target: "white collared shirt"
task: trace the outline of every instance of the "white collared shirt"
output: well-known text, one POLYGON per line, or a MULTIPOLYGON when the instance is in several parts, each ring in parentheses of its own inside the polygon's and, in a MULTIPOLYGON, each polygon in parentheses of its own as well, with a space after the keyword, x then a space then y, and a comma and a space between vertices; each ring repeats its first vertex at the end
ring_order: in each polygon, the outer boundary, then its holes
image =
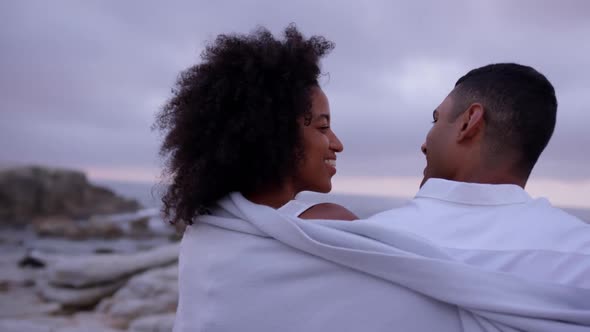
POLYGON ((586 288, 590 288, 590 225, 554 207, 545 199, 532 199, 521 187, 514 185, 498 185, 466 183, 437 179, 429 179, 413 199, 406 206, 380 213, 363 222, 376 222, 387 228, 398 229, 412 232, 435 243, 454 257, 467 263, 493 270, 514 273, 528 278, 549 281, 586 288))

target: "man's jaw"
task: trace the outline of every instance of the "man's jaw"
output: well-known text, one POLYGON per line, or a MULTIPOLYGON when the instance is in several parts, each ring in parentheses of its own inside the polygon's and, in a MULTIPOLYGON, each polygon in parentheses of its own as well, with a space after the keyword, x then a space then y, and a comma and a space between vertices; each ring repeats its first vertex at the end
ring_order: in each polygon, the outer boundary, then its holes
POLYGON ((431 179, 431 175, 429 174, 428 163, 426 163, 426 165, 423 170, 423 178, 419 186, 419 188, 423 188, 422 187, 426 182, 430 177, 431 179))
POLYGON ((425 184, 428 179, 425 175, 425 178, 424 176, 419 186, 419 188, 422 188, 424 184, 425 184))

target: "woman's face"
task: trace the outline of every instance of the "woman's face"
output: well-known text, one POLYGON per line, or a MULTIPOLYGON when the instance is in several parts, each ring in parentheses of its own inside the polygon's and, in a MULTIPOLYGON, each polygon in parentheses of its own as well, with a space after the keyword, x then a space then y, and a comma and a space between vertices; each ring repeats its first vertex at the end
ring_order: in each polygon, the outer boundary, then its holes
POLYGON ((333 131, 330 126, 330 112, 329 103, 327 97, 319 87, 313 87, 311 97, 311 121, 308 126, 304 124, 304 118, 300 119, 300 124, 303 134, 303 158, 298 167, 294 178, 294 182, 297 192, 302 191, 313 191, 326 193, 330 191, 332 186, 331 179, 336 173, 336 153, 342 152, 343 148, 342 144, 333 131))

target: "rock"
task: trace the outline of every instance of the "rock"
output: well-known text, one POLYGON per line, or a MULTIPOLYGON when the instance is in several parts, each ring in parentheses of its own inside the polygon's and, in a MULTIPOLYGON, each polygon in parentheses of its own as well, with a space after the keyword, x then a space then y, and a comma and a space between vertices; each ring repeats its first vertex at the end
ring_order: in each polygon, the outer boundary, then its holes
POLYGON ((77 313, 70 317, 68 324, 68 326, 60 328, 55 332, 119 332, 122 330, 114 329, 108 326, 108 318, 107 316, 90 311, 86 311, 77 313))
POLYGON ((125 234, 123 230, 119 225, 112 223, 88 222, 90 223, 82 223, 80 229, 81 233, 81 237, 85 239, 89 238, 116 239, 124 236, 125 234))
POLYGON ((92 219, 84 223, 75 222, 74 220, 62 217, 46 217, 33 221, 34 229, 39 236, 62 237, 74 240, 82 240, 90 238, 115 239, 124 236, 124 231, 120 226, 113 223, 104 222, 92 219))
POLYGON ((82 288, 57 287, 42 279, 36 281, 36 288, 40 296, 46 300, 59 303, 65 308, 82 309, 94 306, 102 299, 115 293, 119 288, 125 284, 125 280, 121 280, 104 285, 82 288))
POLYGON ((0 318, 24 318, 32 316, 46 315, 56 313, 61 310, 61 305, 57 303, 47 302, 43 301, 34 293, 34 289, 29 287, 12 287, 4 292, 0 292, 0 318))
POLYGON ((120 289, 114 297, 117 299, 142 299, 155 297, 163 295, 174 295, 176 298, 178 294, 178 264, 170 264, 172 265, 153 269, 146 271, 131 278, 126 284, 124 288, 120 289))
POLYGON ((25 331, 30 332, 54 332, 56 327, 48 325, 46 322, 35 322, 27 320, 19 319, 0 319, 0 331, 5 332, 21 332, 25 331))
POLYGON ((84 326, 73 326, 63 327, 52 331, 59 332, 121 332, 121 330, 116 330, 112 329, 102 326, 98 326, 92 327, 86 326, 82 325, 84 326))
POLYGON ((111 214, 138 210, 140 206, 137 201, 119 197, 110 190, 91 184, 83 173, 77 171, 30 166, 4 169, 0 170, 0 221, 15 225, 24 225, 34 218, 52 216, 62 216, 77 219, 84 219, 97 214, 111 214))
POLYGON ((44 267, 52 265, 65 258, 66 257, 61 254, 53 252, 48 252, 30 248, 26 250, 25 255, 18 261, 30 260, 34 260, 39 265, 43 265, 44 267))
POLYGON ((140 318, 132 322, 128 330, 130 332, 171 332, 174 325, 175 315, 175 313, 167 314, 157 315, 140 318))
POLYGON ((5 332, 52 332, 59 331, 60 327, 66 326, 68 320, 64 318, 44 317, 37 317, 33 319, 0 319, 0 331, 5 332))
MULTIPOLYGON (((45 263, 47 267, 44 276, 36 279, 36 289, 44 299, 59 303, 64 307, 73 308, 81 308, 92 307, 104 298, 112 295, 126 283, 126 278, 134 274, 150 268, 161 266, 175 262, 178 257, 178 245, 174 244, 142 252, 130 254, 110 254, 79 256, 53 256, 49 261, 45 263)), ((171 285, 165 288, 168 293, 177 294, 174 274, 167 279, 172 279, 171 285)), ((144 280, 142 286, 147 289, 145 285, 151 285, 152 289, 158 289, 157 282, 144 281, 149 279, 149 275, 139 281, 144 280)), ((155 278, 164 279, 170 274, 165 274, 154 272, 155 278)), ((164 298, 166 304, 176 300, 177 295, 167 295, 175 300, 164 298)), ((153 312, 161 312, 162 308, 154 309, 147 308, 153 312)), ((144 310, 140 308, 127 310, 132 312, 144 310)), ((42 258, 36 257, 43 263, 42 258)))
POLYGON ((138 299, 128 300, 121 302, 114 303, 110 308, 110 319, 112 327, 121 328, 127 328, 131 321, 144 316, 165 313, 174 313, 177 305, 177 297, 169 296, 162 296, 146 301, 146 299, 138 299))
POLYGON ((133 238, 139 239, 142 238, 148 238, 157 234, 150 228, 150 223, 151 217, 149 216, 142 216, 144 217, 137 218, 133 220, 129 221, 128 226, 129 224, 129 235, 133 238))
POLYGON ((33 230, 40 236, 63 237, 73 238, 77 237, 79 232, 76 223, 70 218, 65 217, 61 216, 56 216, 52 217, 37 218, 32 222, 33 226, 33 230))
POLYGON ((100 248, 96 248, 93 252, 97 254, 112 254, 116 252, 115 250, 111 248, 101 247, 100 248))
POLYGON ((130 322, 140 317, 151 315, 166 313, 175 313, 178 299, 178 266, 174 264, 168 267, 160 268, 147 271, 133 277, 128 281, 126 285, 117 291, 113 297, 104 300, 97 306, 97 311, 101 313, 107 314, 110 318, 114 327, 121 328, 127 328, 130 322))
POLYGON ((149 224, 150 218, 148 217, 142 217, 137 219, 136 219, 129 222, 130 227, 131 231, 138 232, 145 232, 149 231, 149 224))
POLYGON ((0 319, 0 331, 3 332, 122 332, 122 331, 109 328, 103 322, 104 318, 90 313, 83 315, 76 315, 72 317, 31 317, 24 319, 0 319))
POLYGON ((10 290, 10 289, 22 287, 28 287, 33 284, 36 277, 37 272, 35 269, 25 268, 21 268, 18 264, 24 252, 14 252, 12 253, 2 253, 0 256, 0 292, 5 292, 10 290))
POLYGON ((40 269, 45 267, 45 262, 34 257, 29 254, 27 254, 27 255, 20 260, 19 259, 18 266, 21 268, 27 268, 40 269))
POLYGON ((147 251, 128 254, 98 254, 69 257, 62 257, 58 259, 52 264, 48 264, 48 281, 55 286, 70 287, 78 288, 107 283, 115 280, 119 280, 142 271, 152 268, 169 264, 177 261, 179 252, 179 244, 171 244, 152 249, 147 251))

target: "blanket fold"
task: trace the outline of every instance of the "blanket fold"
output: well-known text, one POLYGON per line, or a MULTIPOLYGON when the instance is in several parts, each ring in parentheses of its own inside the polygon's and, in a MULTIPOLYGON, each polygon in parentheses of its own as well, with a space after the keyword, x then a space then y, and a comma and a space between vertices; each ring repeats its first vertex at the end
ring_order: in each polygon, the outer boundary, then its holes
MULTIPOLYGON (((400 230, 382 229, 375 223, 328 221, 309 221, 283 215, 269 207, 254 204, 236 192, 219 202, 219 206, 227 217, 214 216, 200 216, 199 221, 218 227, 265 237, 270 237, 300 251, 390 282, 445 303, 458 307, 460 320, 465 331, 530 331, 549 332, 560 331, 567 332, 590 331, 590 290, 556 283, 549 280, 531 280, 508 273, 491 271, 454 260, 434 244, 417 235, 400 230)), ((367 277, 367 284, 356 285, 361 293, 363 287, 371 287, 372 278, 367 277)))

